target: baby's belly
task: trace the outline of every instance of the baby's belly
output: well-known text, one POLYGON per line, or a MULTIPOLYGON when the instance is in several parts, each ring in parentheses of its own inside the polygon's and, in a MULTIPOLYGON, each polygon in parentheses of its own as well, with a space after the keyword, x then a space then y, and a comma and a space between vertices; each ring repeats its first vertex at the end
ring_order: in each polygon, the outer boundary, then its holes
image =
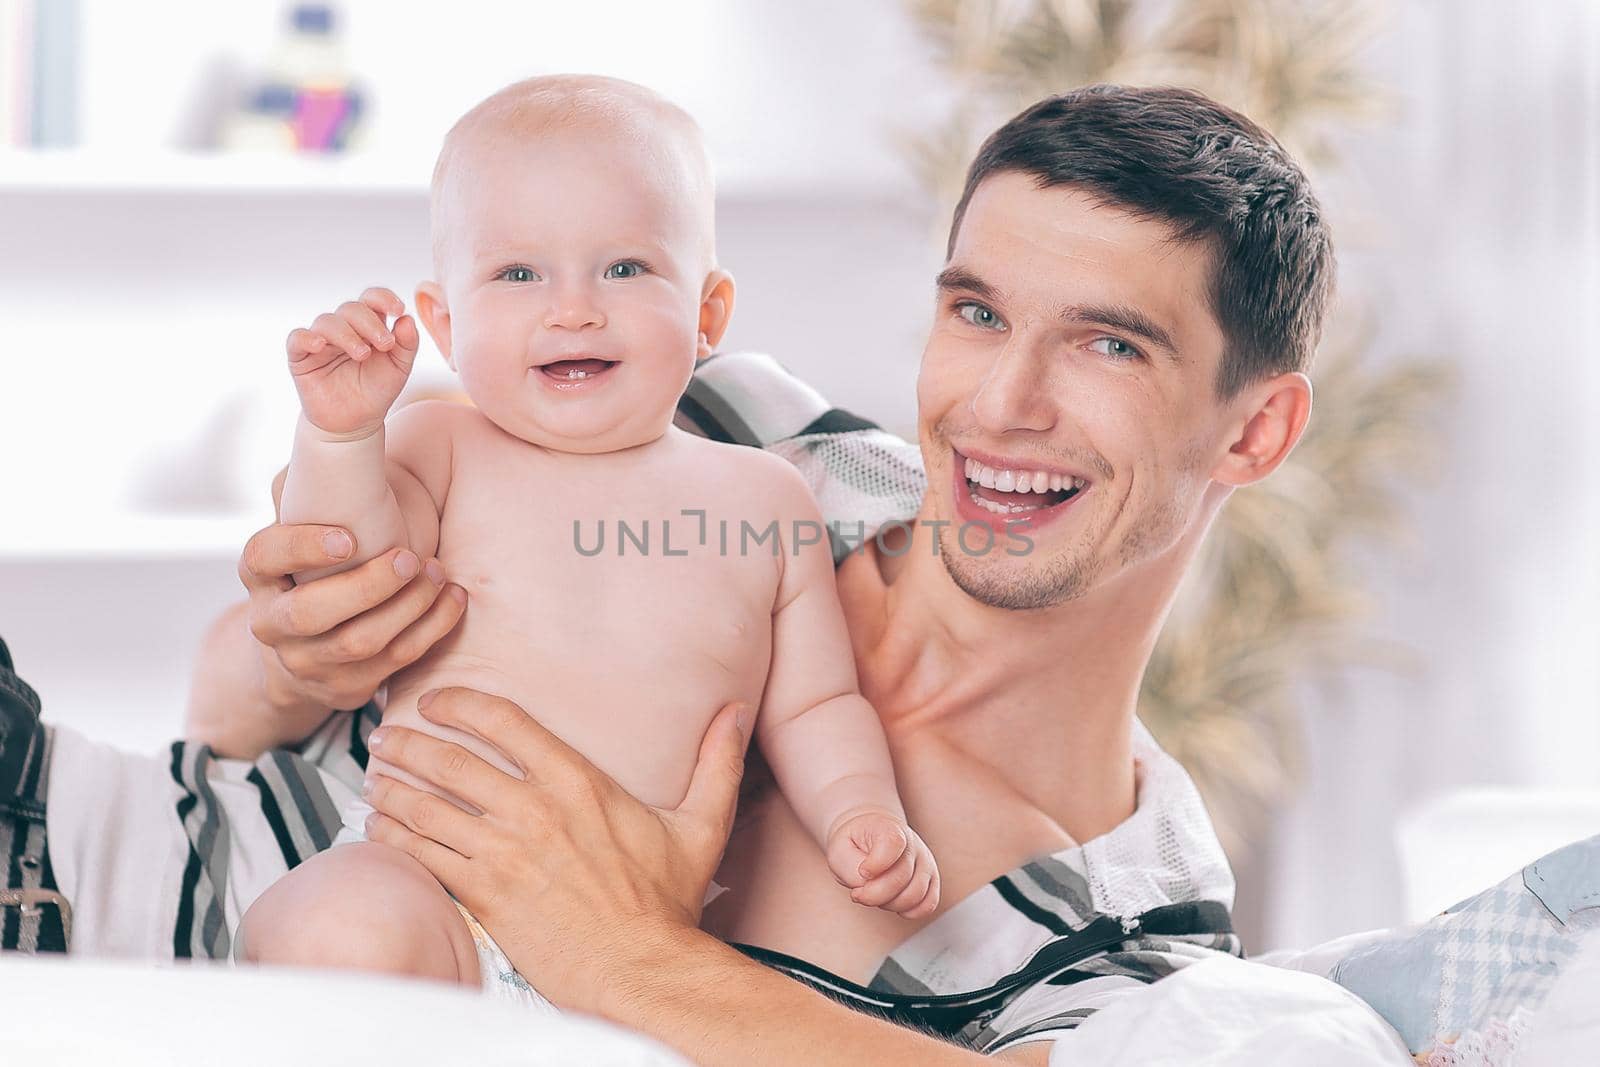
MULTIPOLYGON (((686 792, 703 736, 716 712, 729 701, 743 700, 759 707, 769 657, 770 616, 740 630, 740 640, 728 641, 724 631, 720 648, 696 647, 710 636, 692 626, 654 627, 652 648, 638 641, 610 643, 587 654, 573 643, 519 636, 549 630, 529 627, 527 619, 495 611, 490 603, 474 603, 461 630, 390 681, 383 723, 413 728, 460 744, 507 773, 522 777, 516 766, 476 735, 425 720, 415 705, 424 692, 443 687, 466 687, 510 700, 640 799, 657 806, 675 807, 686 792)), ((442 792, 373 757, 371 768, 434 792, 442 792)))

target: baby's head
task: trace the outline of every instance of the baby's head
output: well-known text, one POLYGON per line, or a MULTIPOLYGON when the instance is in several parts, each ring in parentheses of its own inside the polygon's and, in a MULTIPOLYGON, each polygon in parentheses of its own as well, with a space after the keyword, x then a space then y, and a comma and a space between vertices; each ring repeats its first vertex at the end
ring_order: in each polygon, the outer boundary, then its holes
POLYGON ((465 114, 447 134, 433 177, 431 210, 435 279, 417 288, 417 313, 479 409, 504 430, 536 444, 572 453, 613 451, 648 443, 665 433, 697 361, 719 342, 732 312, 733 282, 714 262, 714 186, 700 132, 688 114, 644 87, 601 76, 558 75, 529 79, 500 90, 465 114))

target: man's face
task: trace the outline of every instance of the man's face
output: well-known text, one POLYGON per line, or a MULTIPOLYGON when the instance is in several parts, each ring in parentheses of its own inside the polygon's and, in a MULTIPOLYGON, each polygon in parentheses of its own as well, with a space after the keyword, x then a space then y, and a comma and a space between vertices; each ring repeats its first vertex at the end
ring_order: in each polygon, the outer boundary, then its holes
POLYGON ((1204 246, 1174 241, 1167 225, 1098 204, 1071 186, 1038 189, 1030 175, 1002 172, 983 181, 972 197, 939 284, 937 311, 918 378, 919 434, 928 474, 931 518, 952 523, 940 533, 940 554, 957 585, 981 602, 1012 609, 1048 607, 1072 598, 1169 550, 1197 517, 1212 467, 1227 450, 1226 411, 1213 390, 1225 341, 1209 307, 1211 256, 1204 246))

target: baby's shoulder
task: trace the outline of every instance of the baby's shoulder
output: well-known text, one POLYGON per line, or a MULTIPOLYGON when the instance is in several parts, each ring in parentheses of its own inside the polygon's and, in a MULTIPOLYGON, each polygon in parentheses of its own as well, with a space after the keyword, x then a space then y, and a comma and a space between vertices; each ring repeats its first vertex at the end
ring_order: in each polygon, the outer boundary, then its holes
POLYGON ((696 469, 703 471, 721 484, 733 489, 737 498, 747 503, 752 511, 783 512, 804 511, 813 506, 813 493, 806 479, 793 463, 781 456, 757 447, 719 442, 691 436, 696 469))
POLYGON ((442 444, 469 446, 475 442, 484 443, 492 439, 493 424, 475 407, 454 401, 430 398, 412 402, 392 413, 386 424, 386 433, 390 440, 424 442, 432 447, 442 444))
POLYGON ((391 413, 386 423, 386 433, 420 431, 449 432, 468 427, 470 420, 483 418, 475 408, 449 400, 430 398, 411 402, 391 413))

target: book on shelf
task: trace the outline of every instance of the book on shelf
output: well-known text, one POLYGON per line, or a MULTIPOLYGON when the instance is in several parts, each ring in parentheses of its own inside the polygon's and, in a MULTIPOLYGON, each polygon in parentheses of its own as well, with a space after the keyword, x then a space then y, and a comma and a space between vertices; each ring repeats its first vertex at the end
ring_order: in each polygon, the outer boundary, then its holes
POLYGON ((75 144, 79 0, 0 0, 0 147, 65 147, 75 144))

